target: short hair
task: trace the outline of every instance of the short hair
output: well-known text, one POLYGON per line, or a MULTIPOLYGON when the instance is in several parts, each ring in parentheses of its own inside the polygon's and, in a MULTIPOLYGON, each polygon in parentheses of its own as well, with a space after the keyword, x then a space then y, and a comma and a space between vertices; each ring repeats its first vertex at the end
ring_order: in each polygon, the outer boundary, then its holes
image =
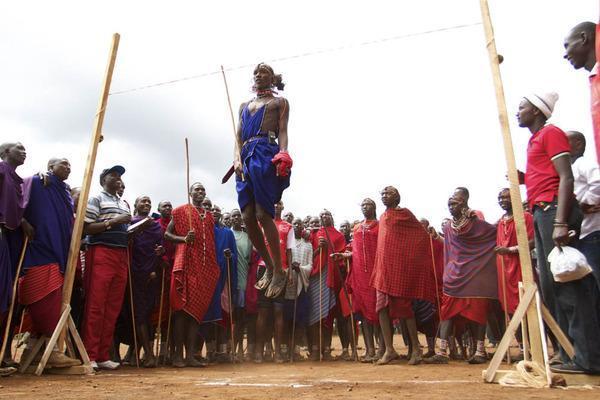
POLYGON ((271 66, 263 62, 260 62, 255 68, 253 72, 254 73, 255 73, 260 69, 265 69, 270 72, 270 73, 273 77, 273 86, 277 88, 279 90, 284 90, 285 84, 282 79, 282 78, 281 74, 276 74, 271 66))
POLYGON ((205 186, 200 182, 196 181, 198 182, 194 182, 189 188, 189 193, 191 193, 194 187, 198 185, 202 186, 203 187, 205 186))
POLYGON ((464 196, 466 200, 469 200, 470 195, 469 190, 465 187, 458 187, 454 190, 461 192, 464 196))
POLYGON ((584 33, 589 37, 592 44, 594 44, 595 38, 596 27, 596 23, 588 21, 586 21, 576 25, 576 26, 572 28, 570 32, 570 36, 578 35, 584 33))
POLYGON ((572 131, 567 131, 567 136, 572 137, 581 142, 585 149, 586 143, 586 139, 583 133, 582 133, 578 131, 570 130, 572 131))
POLYGON ((15 142, 5 142, 0 145, 0 157, 3 161, 5 158, 6 154, 10 148, 11 148, 18 144, 15 142))
POLYGON ((62 162, 64 160, 69 161, 65 158, 60 158, 52 157, 54 158, 50 158, 47 165, 47 169, 50 170, 51 168, 52 167, 58 163, 62 162))

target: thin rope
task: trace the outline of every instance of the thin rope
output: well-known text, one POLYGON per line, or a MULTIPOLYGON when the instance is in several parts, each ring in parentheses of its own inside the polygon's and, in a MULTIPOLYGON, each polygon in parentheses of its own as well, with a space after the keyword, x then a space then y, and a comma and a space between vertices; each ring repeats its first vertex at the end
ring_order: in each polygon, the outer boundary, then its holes
MULTIPOLYGON (((482 25, 481 21, 476 23, 464 24, 424 31, 416 32, 379 39, 365 41, 353 44, 339 46, 301 53, 296 55, 286 56, 271 59, 265 61, 271 63, 291 60, 347 50, 360 47, 368 46, 409 38, 471 27, 482 25)), ((219 74, 222 71, 220 69, 214 71, 206 72, 176 79, 149 84, 137 87, 113 92, 108 95, 118 95, 155 88, 159 87, 197 79, 219 74)), ((257 63, 251 63, 225 68, 224 71, 234 71, 254 67, 257 63)))

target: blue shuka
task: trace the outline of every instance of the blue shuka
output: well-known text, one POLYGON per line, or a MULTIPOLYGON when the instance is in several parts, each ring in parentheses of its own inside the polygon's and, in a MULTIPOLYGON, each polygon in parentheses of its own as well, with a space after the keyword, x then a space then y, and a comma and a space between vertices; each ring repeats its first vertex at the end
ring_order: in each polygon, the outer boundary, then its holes
POLYGON ((282 193, 290 185, 290 174, 286 177, 277 177, 275 166, 270 162, 279 151, 279 146, 275 143, 269 143, 268 133, 261 130, 262 124, 268 103, 261 107, 252 115, 248 108, 248 102, 243 109, 241 117, 242 133, 242 143, 246 143, 241 150, 241 158, 243 166, 244 182, 237 176, 236 181, 236 189, 238 193, 238 201, 241 211, 252 202, 257 203, 274 218, 275 213, 274 204, 281 200, 282 193), (254 137, 259 137, 250 142, 245 142, 254 137))
MULTIPOLYGON (((237 288, 237 250, 235 238, 232 231, 229 228, 215 224, 214 230, 214 234, 216 253, 216 257, 220 270, 220 275, 212 299, 211 303, 203 319, 204 322, 216 321, 222 319, 222 315, 221 298, 223 290, 227 281, 227 260, 223 253, 225 249, 229 248, 232 255, 230 265, 231 284, 232 288, 237 288)), ((232 299, 232 304, 235 304, 234 299, 232 299)))

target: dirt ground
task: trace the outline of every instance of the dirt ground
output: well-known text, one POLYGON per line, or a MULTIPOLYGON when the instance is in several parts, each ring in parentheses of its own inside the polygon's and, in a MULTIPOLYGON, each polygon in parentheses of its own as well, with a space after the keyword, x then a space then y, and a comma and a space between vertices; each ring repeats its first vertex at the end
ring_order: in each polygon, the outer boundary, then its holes
POLYGON ((288 364, 266 363, 259 365, 253 363, 213 365, 198 369, 175 369, 171 368, 143 369, 124 367, 112 372, 99 372, 94 375, 73 376, 44 375, 40 378, 30 375, 15 375, 0 380, 0 399, 61 399, 153 399, 225 399, 235 400, 296 398, 301 399, 394 399, 401 398, 454 399, 555 399, 576 396, 578 400, 597 400, 600 395, 600 388, 571 388, 566 392, 560 389, 533 389, 509 388, 494 384, 484 384, 480 373, 486 366, 468 364, 464 362, 453 362, 449 365, 430 365, 408 366, 405 359, 386 366, 381 366, 341 361, 317 363, 305 361, 288 364))

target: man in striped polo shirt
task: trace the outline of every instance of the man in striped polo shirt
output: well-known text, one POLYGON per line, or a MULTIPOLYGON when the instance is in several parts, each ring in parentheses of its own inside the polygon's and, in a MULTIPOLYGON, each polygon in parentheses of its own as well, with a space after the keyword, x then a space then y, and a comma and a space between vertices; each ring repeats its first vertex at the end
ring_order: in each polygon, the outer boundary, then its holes
POLYGON ((128 228, 131 218, 129 206, 117 195, 125 169, 119 165, 103 170, 99 178, 103 189, 98 195, 89 198, 85 218, 84 232, 88 237, 88 251, 86 256, 85 287, 86 299, 83 328, 83 341, 93 366, 102 369, 115 369, 120 365, 109 359, 109 351, 113 338, 116 321, 122 306, 128 273, 128 228))

